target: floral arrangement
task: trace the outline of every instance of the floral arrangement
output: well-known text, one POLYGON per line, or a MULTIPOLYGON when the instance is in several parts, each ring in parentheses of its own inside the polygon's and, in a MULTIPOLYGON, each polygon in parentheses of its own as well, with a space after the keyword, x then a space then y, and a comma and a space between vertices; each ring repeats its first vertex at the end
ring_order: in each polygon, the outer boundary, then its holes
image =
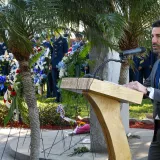
POLYGON ((17 76, 20 72, 19 68, 18 70, 17 68, 16 73, 14 76, 14 79, 13 80, 9 80, 8 78, 8 81, 10 82, 6 91, 4 95, 4 102, 8 108, 10 108, 13 101, 13 96, 14 98, 17 94, 18 88, 18 84, 21 82, 17 82, 17 76))
POLYGON ((51 57, 49 54, 50 51, 49 48, 47 48, 41 47, 44 49, 40 49, 36 50, 36 51, 39 56, 37 60, 36 58, 36 62, 32 65, 32 69, 31 69, 33 80, 35 85, 38 86, 44 83, 47 77, 48 67, 49 66, 48 62, 50 61, 51 57))
MULTIPOLYGON (((22 89, 21 77, 19 68, 19 64, 17 60, 14 57, 12 53, 8 53, 6 49, 5 54, 0 56, 0 62, 4 63, 4 67, 6 62, 7 63, 8 63, 10 71, 7 75, 0 74, 0 90, 3 91, 1 90, 5 91, 4 96, 4 102, 7 107, 8 107, 9 111, 4 121, 5 126, 6 125, 12 117, 14 112, 14 114, 19 114, 19 110, 20 110, 26 106, 22 94, 22 89)), ((29 63, 30 65, 33 78, 33 81, 36 86, 41 85, 42 82, 46 79, 47 75, 47 65, 46 58, 47 60, 51 58, 49 55, 49 48, 44 48, 43 46, 39 46, 39 47, 34 46, 33 50, 35 54, 30 57, 30 61, 29 63)), ((2 64, 1 67, 3 67, 2 64)))
POLYGON ((4 88, 4 84, 6 81, 6 76, 0 76, 0 90, 3 90, 4 88))
POLYGON ((65 116, 65 112, 64 107, 62 104, 59 104, 56 110, 57 113, 59 113, 61 118, 66 121, 72 123, 76 123, 76 121, 75 120, 65 116))
MULTIPOLYGON (((9 111, 7 116, 5 117, 4 122, 5 126, 8 123, 11 118, 13 114, 14 111, 15 114, 19 113, 19 109, 21 105, 24 101, 22 97, 22 88, 21 77, 19 73, 20 73, 20 70, 18 69, 16 69, 14 74, 11 76, 6 76, 5 79, 5 83, 9 84, 8 85, 8 86, 4 95, 4 102, 7 107, 8 107, 9 111)), ((1 75, 0 77, 2 77, 1 75)))
POLYGON ((82 121, 76 121, 77 124, 80 128, 80 126, 84 126, 86 123, 82 121))
POLYGON ((89 43, 85 43, 85 44, 80 46, 79 44, 76 49, 75 47, 74 50, 70 48, 68 54, 63 57, 62 61, 59 62, 57 66, 57 67, 59 70, 60 71, 59 76, 60 79, 64 77, 70 76, 68 77, 73 77, 77 76, 76 73, 77 75, 76 71, 76 67, 79 66, 80 68, 79 73, 77 73, 81 76, 82 76, 86 73, 83 70, 83 69, 87 64, 88 66, 88 61, 87 56, 89 52, 90 48, 90 44, 89 43))
POLYGON ((68 62, 72 60, 72 55, 68 55, 70 56, 65 56, 61 59, 63 60, 59 62, 57 66, 57 67, 59 70, 59 77, 60 79, 64 77, 67 77, 68 73, 67 75, 67 64, 70 63, 68 62))

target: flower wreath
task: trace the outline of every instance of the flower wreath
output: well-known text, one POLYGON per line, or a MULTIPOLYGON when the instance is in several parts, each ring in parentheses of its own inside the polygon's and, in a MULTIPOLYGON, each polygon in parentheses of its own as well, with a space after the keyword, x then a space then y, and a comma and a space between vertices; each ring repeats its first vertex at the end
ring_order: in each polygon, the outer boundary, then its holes
MULTIPOLYGON (((5 104, 9 109, 8 115, 6 116, 4 120, 4 124, 6 125, 12 117, 13 113, 16 109, 16 113, 20 113, 18 111, 18 107, 24 105, 24 100, 22 94, 22 86, 20 73, 19 64, 17 60, 14 57, 12 53, 8 53, 6 49, 5 54, 0 56, 0 62, 8 63, 10 68, 10 71, 8 75, 0 75, 0 88, 1 92, 5 87, 6 86, 8 86, 5 93, 4 94, 4 102, 5 104)), ((49 50, 48 49, 44 49, 44 47, 34 47, 33 49, 35 54, 33 55, 35 56, 30 57, 31 61, 34 61, 31 63, 31 67, 33 64, 33 68, 36 67, 41 71, 39 72, 43 72, 43 74, 39 74, 34 73, 32 68, 31 70, 34 82, 38 75, 38 79, 39 83, 37 84, 37 80, 35 84, 37 85, 40 85, 41 81, 46 78, 46 76, 44 72, 44 69, 46 64, 44 60, 44 57, 47 57, 49 52, 49 50), (34 58, 34 57, 36 57, 35 61, 34 58), (36 64, 33 63, 37 62, 36 63, 36 64), (37 59, 38 56, 38 61, 37 59)))

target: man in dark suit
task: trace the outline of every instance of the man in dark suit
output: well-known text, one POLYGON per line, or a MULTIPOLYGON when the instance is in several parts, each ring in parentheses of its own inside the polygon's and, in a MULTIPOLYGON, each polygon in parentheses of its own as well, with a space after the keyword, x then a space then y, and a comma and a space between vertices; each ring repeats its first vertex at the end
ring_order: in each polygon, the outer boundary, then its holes
POLYGON ((153 115, 155 125, 154 132, 153 140, 152 140, 149 151, 148 160, 160 160, 160 20, 159 20, 152 24, 152 43, 153 53, 157 54, 158 55, 158 59, 155 63, 153 67, 152 71, 150 75, 146 80, 143 85, 136 81, 135 82, 131 82, 125 86, 130 88, 141 92, 146 96, 148 96, 151 100, 152 98, 154 110, 153 115))
POLYGON ((66 38, 64 38, 62 36, 58 37, 58 38, 54 40, 53 45, 53 49, 51 61, 52 66, 52 70, 53 84, 53 90, 55 91, 55 95, 52 96, 57 98, 56 99, 55 101, 58 102, 60 102, 60 92, 58 90, 57 84, 59 77, 59 71, 57 67, 58 63, 61 61, 64 56, 68 51, 68 44, 66 38))

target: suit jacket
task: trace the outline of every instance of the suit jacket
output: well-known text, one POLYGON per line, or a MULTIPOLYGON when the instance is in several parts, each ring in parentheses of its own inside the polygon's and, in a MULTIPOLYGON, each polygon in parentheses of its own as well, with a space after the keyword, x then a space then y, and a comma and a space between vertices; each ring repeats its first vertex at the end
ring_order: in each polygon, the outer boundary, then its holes
POLYGON ((153 114, 154 119, 158 114, 159 119, 160 117, 160 88, 158 89, 155 88, 155 77, 158 66, 159 62, 160 64, 160 59, 158 59, 155 63, 153 67, 152 71, 150 75, 146 80, 144 83, 145 86, 148 87, 152 87, 154 88, 154 92, 153 105, 154 109, 153 114))

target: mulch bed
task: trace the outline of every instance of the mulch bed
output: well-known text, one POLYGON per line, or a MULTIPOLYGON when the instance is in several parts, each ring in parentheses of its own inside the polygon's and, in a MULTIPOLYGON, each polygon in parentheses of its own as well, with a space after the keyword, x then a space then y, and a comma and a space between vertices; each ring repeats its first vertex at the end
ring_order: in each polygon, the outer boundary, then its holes
POLYGON ((140 122, 130 122, 129 126, 130 124, 130 128, 138 128, 145 129, 149 129, 153 130, 154 129, 154 125, 152 124, 148 124, 140 122))
MULTIPOLYGON (((148 124, 140 122, 130 122, 129 124, 130 128, 138 128, 145 129, 149 129, 153 130, 154 129, 154 125, 152 124, 148 124)), ((58 130, 69 129, 73 129, 76 127, 74 126, 61 126, 51 125, 47 124, 49 125, 41 126, 41 129, 54 130, 58 130)), ((13 122, 15 123, 10 123, 5 127, 9 128, 11 127, 16 128, 29 128, 29 127, 28 125, 17 122, 13 122)), ((4 127, 3 125, 0 125, 0 127, 4 127)))
MULTIPOLYGON (((77 126, 68 126, 70 125, 64 126, 51 125, 47 124, 49 125, 41 126, 40 127, 41 129, 54 130, 60 130, 69 129, 73 129, 77 126)), ((0 123, 0 127, 11 128, 11 127, 14 128, 25 128, 26 129, 31 128, 27 125, 22 123, 16 122, 11 122, 13 123, 8 123, 7 126, 5 126, 1 124, 0 123)))

